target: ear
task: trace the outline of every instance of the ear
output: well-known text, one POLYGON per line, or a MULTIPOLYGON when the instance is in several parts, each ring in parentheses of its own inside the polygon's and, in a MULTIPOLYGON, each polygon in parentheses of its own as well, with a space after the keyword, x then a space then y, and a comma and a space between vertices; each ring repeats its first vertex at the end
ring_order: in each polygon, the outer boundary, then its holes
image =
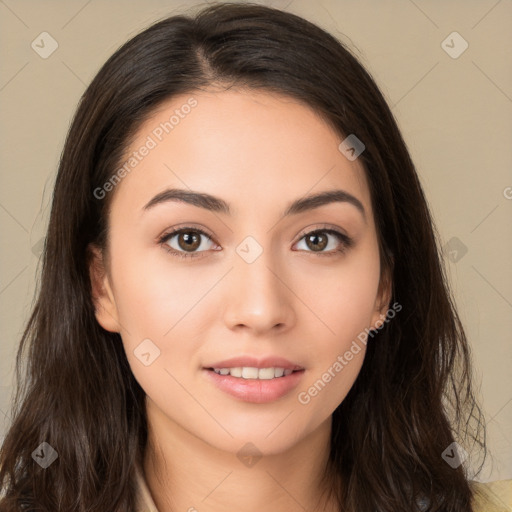
POLYGON ((383 270, 379 284, 374 313, 372 314, 371 327, 375 328, 376 323, 379 319, 381 322, 385 320, 387 312, 390 307, 392 296, 392 279, 390 269, 383 270))
POLYGON ((100 248, 92 244, 88 245, 88 264, 91 283, 92 297, 95 308, 95 315, 98 322, 105 330, 112 332, 119 332, 120 328, 117 309, 108 274, 106 273, 103 253, 100 248))

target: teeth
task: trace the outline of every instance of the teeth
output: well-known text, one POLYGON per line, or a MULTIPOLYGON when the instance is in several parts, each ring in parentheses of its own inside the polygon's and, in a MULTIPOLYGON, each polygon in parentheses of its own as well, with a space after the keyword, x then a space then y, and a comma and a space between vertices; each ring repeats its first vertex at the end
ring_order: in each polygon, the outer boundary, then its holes
POLYGON ((228 369, 231 376, 236 377, 242 377, 242 368, 240 367, 236 367, 234 368, 228 369))
MULTIPOLYGON (((263 368, 256 371, 257 375, 255 377, 251 377, 253 378, 266 379, 264 380, 273 379, 275 376, 275 369, 273 368, 263 368)), ((244 368, 243 377, 245 377, 245 370, 244 368)))
POLYGON ((247 379, 255 379, 259 378, 259 371, 257 368, 247 367, 243 367, 242 370, 242 378, 247 379))
POLYGON ((223 375, 230 375, 234 377, 248 379, 252 379, 269 380, 275 378, 279 378, 283 376, 289 376, 294 370, 288 369, 270 367, 272 368, 263 368, 259 369, 254 367, 234 367, 232 368, 216 368, 212 369, 218 374, 223 375))

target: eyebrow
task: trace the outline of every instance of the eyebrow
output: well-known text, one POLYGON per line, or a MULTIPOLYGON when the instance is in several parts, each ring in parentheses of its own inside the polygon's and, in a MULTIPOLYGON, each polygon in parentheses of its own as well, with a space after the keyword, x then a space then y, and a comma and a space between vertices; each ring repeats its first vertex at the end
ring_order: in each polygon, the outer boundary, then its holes
MULTIPOLYGON (((222 199, 206 193, 202 193, 188 190, 174 189, 168 189, 154 196, 143 208, 144 212, 150 209, 157 205, 171 201, 182 202, 196 206, 213 212, 222 213, 228 215, 232 214, 229 204, 222 199)), ((300 198, 288 205, 282 217, 294 215, 320 207, 327 204, 339 202, 351 204, 357 208, 362 215, 366 223, 366 212, 364 207, 360 200, 346 191, 337 189, 325 191, 300 198)))

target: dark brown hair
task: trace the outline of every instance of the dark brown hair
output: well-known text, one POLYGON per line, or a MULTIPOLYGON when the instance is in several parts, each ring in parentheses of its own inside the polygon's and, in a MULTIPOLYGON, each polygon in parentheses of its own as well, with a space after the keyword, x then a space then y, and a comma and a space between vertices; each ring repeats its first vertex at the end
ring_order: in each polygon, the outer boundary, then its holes
POLYGON ((472 491, 462 465, 454 469, 443 460, 442 453, 455 440, 470 450, 468 441, 485 451, 485 426, 473 392, 470 350, 447 283, 437 235, 415 168, 390 109, 370 75, 340 41, 317 26, 291 13, 255 4, 215 4, 192 16, 176 15, 157 22, 122 46, 103 66, 82 96, 61 156, 44 250, 37 301, 21 340, 16 362, 17 385, 11 424, 0 453, 0 482, 5 495, 0 504, 1 512, 22 510, 96 512, 126 512, 134 509, 134 469, 142 461, 147 439, 144 393, 131 372, 119 334, 105 331, 96 321, 88 269, 88 246, 93 243, 106 248, 110 194, 101 201, 92 193, 111 178, 138 128, 164 100, 215 85, 263 90, 287 95, 311 107, 343 138, 354 133, 367 147, 359 157, 367 176, 376 223, 382 267, 392 277, 393 301, 404 309, 369 341, 363 367, 345 400, 334 411, 330 459, 325 478, 332 482, 332 491, 345 512, 408 512, 419 510, 460 512, 470 512, 472 491), (43 440, 56 449, 60 457, 45 471, 30 456, 43 440))

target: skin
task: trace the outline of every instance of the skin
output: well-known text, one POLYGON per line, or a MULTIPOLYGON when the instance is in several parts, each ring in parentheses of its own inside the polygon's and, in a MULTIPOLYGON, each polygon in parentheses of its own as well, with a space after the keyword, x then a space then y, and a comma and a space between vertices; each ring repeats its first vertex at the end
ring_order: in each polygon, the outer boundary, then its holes
MULTIPOLYGON (((342 139, 312 109, 290 98, 261 91, 211 89, 172 98, 140 127, 127 153, 140 149, 152 131, 193 95, 199 104, 114 188, 109 221, 109 243, 106 255, 96 249, 91 271, 97 320, 107 331, 120 332, 131 369, 145 392, 150 439, 145 453, 144 474, 158 511, 262 511, 271 503, 274 511, 334 510, 334 502, 318 505, 323 490, 319 480, 328 455, 332 413, 347 394, 361 369, 366 346, 307 404, 301 404, 296 396, 318 380, 365 328, 372 328, 389 306, 390 288, 380 282, 379 250, 368 185, 360 160, 350 161, 337 149, 342 139), (244 402, 224 393, 205 378, 203 366, 238 355, 279 355, 306 368, 298 387, 277 401, 260 404, 244 402), (230 203, 232 215, 211 212, 189 204, 171 201, 143 211, 144 204, 167 188, 182 188, 212 194, 230 203), (290 202, 306 195, 339 188, 358 198, 365 208, 366 218, 349 202, 335 202, 283 219, 282 214, 290 202), (353 238, 355 244, 345 252, 323 257, 306 243, 303 235, 327 225, 353 238), (165 250, 165 246, 186 252, 176 236, 162 245, 156 240, 171 228, 191 225, 207 230, 213 237, 203 236, 198 258, 181 259, 165 250), (138 345, 148 337, 160 349, 160 356, 147 367, 133 354, 138 345), (235 250, 247 236, 252 236, 264 250, 254 262, 248 264, 235 250), (242 463, 236 455, 247 442, 252 442, 262 456, 252 468, 242 463)), ((330 244, 319 252, 332 252, 343 243, 326 233, 330 244)))

